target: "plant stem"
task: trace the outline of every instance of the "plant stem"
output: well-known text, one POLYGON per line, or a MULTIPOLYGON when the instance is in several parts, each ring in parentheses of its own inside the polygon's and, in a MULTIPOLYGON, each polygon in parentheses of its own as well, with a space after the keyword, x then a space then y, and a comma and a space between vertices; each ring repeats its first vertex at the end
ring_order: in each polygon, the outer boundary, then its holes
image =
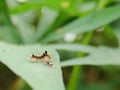
MULTIPOLYGON (((74 66, 70 77, 69 84, 68 82, 67 90, 77 90, 77 85, 80 73, 81 67, 82 66, 74 66)), ((105 8, 105 6, 111 1, 109 0, 99 0, 99 2, 95 10, 100 10, 104 8, 105 8)), ((82 42, 82 44, 86 45, 89 44, 90 41, 92 36, 92 32, 88 32, 84 38, 82 42)), ((82 57, 85 55, 82 53, 78 56, 82 57)))
MULTIPOLYGON (((77 86, 77 82, 79 77, 80 69, 81 71, 81 66, 74 66, 71 74, 69 82, 67 88, 67 90, 76 90, 77 86)), ((92 32, 88 32, 85 36, 83 40, 82 39, 82 44, 87 45, 90 41, 92 36, 92 32)), ((85 55, 82 53, 78 56, 83 57, 85 55)))

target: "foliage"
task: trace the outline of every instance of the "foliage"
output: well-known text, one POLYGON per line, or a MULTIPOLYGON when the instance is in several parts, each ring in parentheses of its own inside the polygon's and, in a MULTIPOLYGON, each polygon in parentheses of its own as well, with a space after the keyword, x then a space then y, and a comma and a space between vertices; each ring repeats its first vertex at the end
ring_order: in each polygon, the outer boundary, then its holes
MULTIPOLYGON (((6 71, 11 71, 21 78, 19 80, 26 80, 22 82, 23 86, 18 82, 14 82, 19 85, 12 85, 6 88, 11 88, 17 87, 17 90, 24 90, 24 88, 39 90, 65 90, 65 86, 69 90, 96 90, 94 86, 98 89, 102 84, 98 82, 98 83, 95 82, 87 86, 82 81, 84 77, 83 75, 85 70, 82 71, 83 65, 92 65, 101 66, 100 69, 108 73, 109 77, 115 76, 110 73, 110 69, 119 71, 119 69, 115 69, 112 67, 106 69, 105 65, 112 65, 116 67, 120 64, 119 55, 119 32, 120 26, 119 28, 120 12, 119 13, 120 6, 119 1, 109 0, 31 0, 23 2, 18 1, 14 0, 0 0, 0 41, 1 39, 0 48, 0 60, 1 64, 0 69, 4 71, 3 64, 7 66, 10 70, 7 69, 6 71), (41 62, 37 63, 31 63, 30 58, 32 54, 36 54, 41 55, 46 49, 51 56, 53 56, 50 63, 54 63, 54 67, 50 67, 41 62), (77 36, 71 42, 65 41, 67 34, 71 34, 77 36), (69 81, 65 82, 66 79, 65 76, 62 77, 61 67, 64 74, 64 69, 66 73, 65 75, 69 76, 69 81), (73 66, 72 71, 71 69, 68 73, 65 67, 71 68, 67 66, 73 66), (67 57, 70 58, 72 55, 75 56, 70 59, 62 60, 67 57), (62 51, 62 54, 58 54, 58 50, 62 51), (62 78, 65 79, 63 84, 62 78), (70 73, 70 76, 67 74, 70 73), (71 52, 75 52, 74 54, 71 52)), ((103 90, 114 90, 114 85, 112 81, 104 85, 103 86, 103 90)), ((4 89, 1 86, 0 84, 0 89, 4 89)), ((97 72, 91 72, 94 74, 97 72)), ((118 81, 117 84, 120 84, 118 81)), ((89 72, 86 73, 90 74, 89 72)))

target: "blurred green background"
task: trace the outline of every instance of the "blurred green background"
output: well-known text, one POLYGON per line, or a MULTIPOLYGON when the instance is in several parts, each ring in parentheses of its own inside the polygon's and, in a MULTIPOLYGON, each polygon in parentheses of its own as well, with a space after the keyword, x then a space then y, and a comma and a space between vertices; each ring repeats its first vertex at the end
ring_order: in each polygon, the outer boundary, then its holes
MULTIPOLYGON (((39 43, 44 45, 55 44, 67 43, 72 44, 78 44, 96 46, 94 47, 102 46, 106 46, 112 48, 119 48, 120 32, 120 0, 0 0, 0 41, 3 42, 12 43, 18 45, 26 45, 30 44, 31 45, 39 43), (111 10, 107 10, 107 8, 111 8, 111 10)), ((87 65, 74 65, 76 66, 64 67, 62 68, 63 76, 64 83, 67 90, 120 90, 120 65, 113 66, 111 65, 107 66, 87 65)), ((16 75, 2 63, 0 63, 0 90, 32 90, 30 86, 22 79, 16 75)), ((60 56, 60 60, 63 61, 77 57, 83 57, 87 55, 87 53, 62 50, 57 50, 60 56)))

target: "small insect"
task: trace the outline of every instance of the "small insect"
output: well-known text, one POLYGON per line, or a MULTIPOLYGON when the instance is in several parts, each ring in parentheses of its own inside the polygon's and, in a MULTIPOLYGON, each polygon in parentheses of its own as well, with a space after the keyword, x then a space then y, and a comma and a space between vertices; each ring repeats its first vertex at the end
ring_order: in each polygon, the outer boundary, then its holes
POLYGON ((50 64, 51 58, 51 57, 47 52, 46 50, 41 56, 39 56, 32 54, 31 58, 32 60, 31 61, 38 61, 36 62, 42 61, 46 64, 50 66, 51 68, 53 65, 54 64, 50 64), (33 59, 34 59, 35 60, 33 60, 33 59))

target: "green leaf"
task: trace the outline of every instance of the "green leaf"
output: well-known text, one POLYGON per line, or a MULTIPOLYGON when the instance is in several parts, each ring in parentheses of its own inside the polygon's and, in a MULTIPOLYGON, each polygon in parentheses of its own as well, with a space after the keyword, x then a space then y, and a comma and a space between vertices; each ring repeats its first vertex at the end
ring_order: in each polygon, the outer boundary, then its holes
POLYGON ((59 60, 59 56, 55 50, 50 48, 41 46, 39 45, 23 46, 10 45, 6 44, 0 43, 0 61, 7 66, 15 73, 27 82, 33 89, 34 90, 65 90, 62 79, 62 75, 59 60), (30 62, 30 56, 33 54, 37 55, 41 55, 46 49, 51 56, 52 58, 51 64, 52 62, 54 65, 54 67, 50 67, 41 62, 37 63, 30 62))
POLYGON ((48 46, 49 48, 53 48, 57 50, 62 50, 75 51, 79 51, 89 53, 91 53, 95 50, 93 49, 97 49, 95 47, 82 45, 80 44, 49 44, 48 46))
POLYGON ((42 7, 46 6, 47 7, 55 10, 64 12, 74 15, 78 13, 75 7, 76 6, 72 4, 74 3, 75 4, 73 0, 30 0, 25 3, 21 4, 10 10, 11 13, 18 13, 31 10, 36 9, 42 8, 42 7))
POLYGON ((5 30, 8 30, 7 35, 8 33, 10 37, 11 35, 12 40, 13 38, 12 42, 20 44, 18 43, 22 43, 22 40, 19 34, 16 29, 12 23, 10 18, 8 9, 6 3, 6 1, 4 0, 0 0, 0 12, 3 24, 5 24, 8 28, 9 26, 9 30, 7 29, 5 30))
MULTIPOLYGON (((34 17, 27 17, 29 16, 25 17, 24 15, 16 15, 14 16, 13 17, 14 22, 15 21, 17 29, 19 30, 19 34, 20 34, 23 41, 23 43, 28 44, 33 42, 33 38, 36 37, 34 35, 35 31, 31 25, 31 24, 27 22, 27 20, 28 18, 31 19, 34 17)), ((26 14, 30 15, 30 13, 28 13, 26 14)))
POLYGON ((15 33, 11 30, 16 30, 12 28, 13 27, 7 26, 3 25, 5 26, 0 26, 0 36, 2 40, 12 43, 23 43, 21 41, 17 40, 17 36, 15 36, 11 33, 15 33), (16 38, 16 39, 15 40, 15 38, 16 38))
MULTIPOLYGON (((89 53, 90 52, 88 56, 81 58, 77 58, 69 60, 68 60, 61 62, 61 66, 64 67, 65 66, 80 65, 120 65, 120 58, 119 60, 120 56, 120 51, 119 53, 120 49, 120 48, 113 48, 103 47, 99 47, 93 48, 93 47, 91 48, 86 46, 88 48, 90 48, 89 51, 90 49, 89 53), (94 49, 92 50, 91 51, 92 48, 94 49)), ((73 48, 77 48, 74 46, 72 47, 72 44, 71 47, 73 48)), ((79 50, 81 49, 77 47, 79 50)))
POLYGON ((117 23, 116 21, 116 23, 113 27, 112 25, 112 28, 114 31, 118 39, 119 44, 120 46, 120 18, 117 23))
POLYGON ((57 40, 63 37, 66 33, 71 32, 78 33, 82 33, 94 30, 97 28, 101 27, 102 26, 110 23, 119 18, 120 18, 120 12, 117 11, 120 9, 120 6, 113 6, 115 7, 110 7, 105 9, 91 14, 85 17, 81 18, 78 19, 60 28, 54 32, 53 32, 50 34, 44 39, 43 38, 43 42, 49 42, 55 40, 57 40))
POLYGON ((37 40, 42 38, 44 36, 42 35, 46 35, 45 34, 49 29, 51 26, 55 21, 58 16, 58 12, 54 10, 52 10, 48 8, 44 7, 42 11, 43 11, 42 14, 42 15, 37 26, 37 32, 35 34, 35 39, 37 40))

